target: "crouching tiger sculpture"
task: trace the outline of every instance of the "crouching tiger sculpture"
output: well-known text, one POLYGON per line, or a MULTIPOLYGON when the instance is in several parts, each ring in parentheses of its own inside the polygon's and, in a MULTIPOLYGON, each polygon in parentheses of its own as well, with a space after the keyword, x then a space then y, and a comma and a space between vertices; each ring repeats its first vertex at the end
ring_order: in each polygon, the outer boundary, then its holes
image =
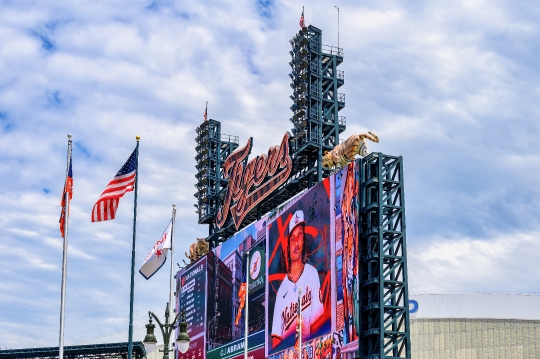
POLYGON ((190 259, 191 263, 195 262, 196 261, 203 256, 209 251, 209 243, 203 238, 199 238, 196 240, 198 241, 190 245, 189 254, 185 253, 186 257, 190 259))
POLYGON ((330 151, 325 151, 322 162, 322 167, 326 169, 332 169, 333 167, 342 168, 349 162, 353 160, 355 155, 358 154, 363 157, 367 156, 369 153, 365 139, 368 139, 374 142, 378 143, 379 139, 377 135, 368 130, 368 134, 361 134, 353 135, 330 151))

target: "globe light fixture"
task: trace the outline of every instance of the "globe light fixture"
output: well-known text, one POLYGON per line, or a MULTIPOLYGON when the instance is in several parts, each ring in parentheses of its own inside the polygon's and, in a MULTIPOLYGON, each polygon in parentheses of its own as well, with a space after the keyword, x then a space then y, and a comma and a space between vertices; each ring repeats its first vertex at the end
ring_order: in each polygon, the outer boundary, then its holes
POLYGON ((149 319, 149 324, 146 325, 147 333, 143 341, 146 353, 150 354, 154 352, 156 347, 157 341, 157 340, 154 334, 154 330, 155 326, 152 322, 152 320, 151 315, 149 319))
POLYGON ((149 354, 155 351, 157 342, 154 332, 155 325, 152 322, 152 318, 155 319, 160 328, 163 336, 164 344, 163 354, 163 359, 169 359, 169 352, 174 350, 169 348, 170 337, 181 316, 182 322, 179 323, 179 334, 176 340, 177 348, 181 353, 185 353, 189 350, 190 338, 187 332, 187 328, 188 324, 185 320, 185 312, 183 311, 177 315, 171 323, 169 323, 169 303, 167 303, 165 314, 165 324, 161 323, 155 314, 149 311, 149 324, 146 325, 147 333, 143 342, 146 352, 149 354))
POLYGON ((176 346, 181 353, 185 353, 188 351, 190 343, 190 338, 188 334, 187 333, 187 323, 185 320, 185 312, 182 312, 182 322, 179 323, 179 332, 178 336, 176 340, 176 346))

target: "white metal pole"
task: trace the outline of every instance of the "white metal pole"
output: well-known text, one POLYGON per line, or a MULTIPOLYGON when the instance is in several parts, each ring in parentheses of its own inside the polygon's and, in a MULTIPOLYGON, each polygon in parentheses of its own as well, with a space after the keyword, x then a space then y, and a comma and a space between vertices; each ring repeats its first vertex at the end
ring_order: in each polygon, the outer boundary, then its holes
POLYGON ((244 309, 245 321, 245 325, 244 352, 244 359, 248 359, 248 336, 249 332, 248 323, 248 304, 249 282, 249 272, 250 266, 249 253, 249 249, 246 253, 246 280, 245 303, 244 309))
POLYGON ((299 352, 298 359, 302 359, 302 328, 303 330, 302 323, 302 317, 301 298, 302 289, 300 286, 299 291, 298 303, 299 327, 299 352))
POLYGON ((339 7, 337 6, 333 6, 337 9, 338 15, 338 56, 339 54, 339 7))
MULTIPOLYGON (((175 225, 176 209, 176 205, 172 204, 173 209, 172 212, 171 238, 171 242, 170 269, 170 286, 169 299, 170 305, 173 309, 173 313, 176 313, 176 303, 173 303, 173 283, 174 273, 173 275, 174 267, 174 237, 175 225)), ((169 346, 168 350, 172 350, 172 342, 174 341, 169 341, 169 346)), ((173 317, 174 319, 174 314, 173 317)))
MULTIPOLYGON (((68 234, 69 206, 69 193, 67 190, 64 196, 64 227, 63 250, 62 275, 61 290, 61 308, 60 319, 59 342, 59 359, 63 359, 64 345, 64 330, 65 322, 64 318, 65 312, 65 299, 66 289, 67 267, 68 234)), ((71 134, 68 134, 68 150, 67 157, 66 180, 67 185, 67 179, 69 172, 71 157, 71 149, 72 145, 71 134)))

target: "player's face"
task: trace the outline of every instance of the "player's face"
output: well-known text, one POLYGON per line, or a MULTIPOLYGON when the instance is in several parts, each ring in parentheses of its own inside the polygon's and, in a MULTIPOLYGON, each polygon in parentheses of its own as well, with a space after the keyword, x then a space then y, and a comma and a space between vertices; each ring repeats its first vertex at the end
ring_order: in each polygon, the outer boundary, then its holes
POLYGON ((301 260, 302 254, 302 250, 304 243, 304 225, 297 225, 293 230, 290 235, 290 256, 291 262, 295 262, 301 260))

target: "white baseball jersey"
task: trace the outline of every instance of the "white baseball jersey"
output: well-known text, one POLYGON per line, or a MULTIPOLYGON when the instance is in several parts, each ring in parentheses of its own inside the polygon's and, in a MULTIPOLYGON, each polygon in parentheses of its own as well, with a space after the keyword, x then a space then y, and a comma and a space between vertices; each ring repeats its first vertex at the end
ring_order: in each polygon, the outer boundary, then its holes
POLYGON ((320 283, 317 270, 311 265, 305 263, 303 273, 295 284, 286 276, 279 288, 276 295, 271 334, 273 336, 277 336, 283 340, 291 335, 295 336, 298 305, 298 293, 300 288, 302 288, 302 298, 301 302, 302 310, 302 337, 308 339, 311 337, 311 325, 319 316, 323 314, 323 305, 320 299, 320 283))

